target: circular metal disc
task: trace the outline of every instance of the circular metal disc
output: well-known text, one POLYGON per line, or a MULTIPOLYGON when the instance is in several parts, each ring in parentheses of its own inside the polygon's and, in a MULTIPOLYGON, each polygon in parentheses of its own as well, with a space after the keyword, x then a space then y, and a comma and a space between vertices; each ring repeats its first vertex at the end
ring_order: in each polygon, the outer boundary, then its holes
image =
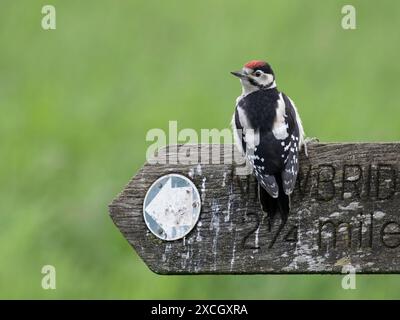
POLYGON ((149 230, 156 236, 161 239, 169 241, 180 239, 186 236, 195 226, 199 218, 201 207, 201 202, 198 190, 191 180, 183 175, 175 174, 168 174, 155 181, 148 190, 144 199, 143 210, 144 219, 149 230))

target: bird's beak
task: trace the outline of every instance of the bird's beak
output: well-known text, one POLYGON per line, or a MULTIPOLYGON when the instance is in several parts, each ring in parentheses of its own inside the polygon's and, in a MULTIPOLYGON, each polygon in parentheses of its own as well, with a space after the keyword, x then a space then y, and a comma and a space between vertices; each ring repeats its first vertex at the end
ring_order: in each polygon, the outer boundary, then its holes
POLYGON ((242 79, 245 78, 247 78, 247 75, 241 71, 235 71, 231 72, 231 74, 242 79))

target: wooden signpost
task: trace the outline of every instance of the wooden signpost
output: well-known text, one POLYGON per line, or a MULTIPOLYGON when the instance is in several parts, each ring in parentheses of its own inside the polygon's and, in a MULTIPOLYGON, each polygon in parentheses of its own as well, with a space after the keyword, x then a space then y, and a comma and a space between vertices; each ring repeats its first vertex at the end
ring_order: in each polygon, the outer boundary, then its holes
MULTIPOLYGON (((288 220, 283 226, 278 218, 270 223, 260 209, 257 199, 257 184, 253 175, 237 175, 237 165, 227 163, 200 165, 196 161, 186 164, 145 164, 109 207, 112 220, 139 255, 152 271, 161 274, 197 274, 318 273, 341 273, 344 266, 351 265, 359 273, 400 273, 400 143, 317 143, 309 146, 308 159, 303 153, 300 159, 301 166, 296 187, 291 200, 291 212, 288 220), (156 180, 173 172, 188 177, 198 189, 201 200, 201 211, 197 223, 184 238, 172 241, 166 241, 158 238, 150 231, 144 220, 143 207, 147 191, 156 180)), ((206 153, 218 158, 224 156, 218 145, 198 145, 198 158, 206 153)), ((179 145, 162 149, 165 155, 173 157, 181 152, 179 145)), ((225 145, 224 154, 228 147, 235 154, 235 147, 225 145)))

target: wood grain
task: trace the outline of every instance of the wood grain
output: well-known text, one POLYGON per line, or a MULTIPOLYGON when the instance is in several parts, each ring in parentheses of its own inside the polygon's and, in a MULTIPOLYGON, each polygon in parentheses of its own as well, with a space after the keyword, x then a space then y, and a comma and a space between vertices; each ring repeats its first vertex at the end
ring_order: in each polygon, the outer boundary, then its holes
POLYGON ((243 274, 266 273, 341 273, 344 265, 352 265, 358 273, 400 273, 400 200, 399 191, 400 143, 320 143, 310 145, 308 159, 303 153, 299 160, 301 166, 296 188, 292 196, 290 217, 284 227, 278 218, 270 224, 261 212, 256 196, 257 186, 254 176, 239 174, 243 166, 226 161, 226 155, 230 153, 237 159, 242 159, 231 145, 201 145, 191 146, 193 152, 189 152, 186 146, 170 146, 160 151, 156 157, 167 156, 174 160, 183 155, 188 162, 172 164, 152 164, 146 163, 109 207, 112 220, 150 269, 159 274, 243 274), (170 242, 161 241, 148 230, 143 220, 143 200, 147 190, 156 179, 168 173, 179 173, 191 178, 201 194, 202 206, 199 222, 186 238, 170 242), (215 164, 197 164, 208 157, 215 164))

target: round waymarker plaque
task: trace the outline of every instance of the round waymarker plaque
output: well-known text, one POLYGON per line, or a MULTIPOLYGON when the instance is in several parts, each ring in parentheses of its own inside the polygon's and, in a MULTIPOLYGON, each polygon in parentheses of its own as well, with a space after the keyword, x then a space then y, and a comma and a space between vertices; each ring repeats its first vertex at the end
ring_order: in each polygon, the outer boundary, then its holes
POLYGON ((171 241, 183 238, 194 228, 199 218, 201 207, 201 200, 198 190, 191 180, 183 175, 175 174, 168 174, 157 179, 148 190, 145 197, 143 207, 143 213, 145 222, 148 228, 154 235, 163 240, 171 241))

